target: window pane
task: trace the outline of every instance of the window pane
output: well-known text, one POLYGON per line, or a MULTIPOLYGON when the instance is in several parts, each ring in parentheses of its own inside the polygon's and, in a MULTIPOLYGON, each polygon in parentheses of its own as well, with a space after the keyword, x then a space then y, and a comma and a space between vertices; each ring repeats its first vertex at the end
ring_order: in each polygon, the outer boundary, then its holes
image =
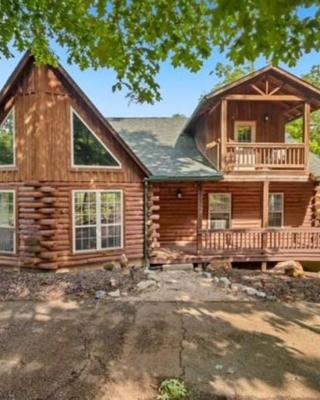
POLYGON ((96 227, 85 227, 83 228, 76 228, 76 250, 89 250, 96 249, 97 247, 96 227))
POLYGON ((96 192, 76 192, 75 195, 75 225, 96 225, 96 192))
POLYGON ((14 165, 14 113, 12 110, 4 121, 0 126, 0 165, 14 165))
POLYGON ((229 214, 223 215, 219 215, 213 214, 210 219, 211 221, 211 229, 229 229, 230 227, 230 225, 229 214))
POLYGON ((14 240, 15 230, 11 228, 0 228, 0 251, 5 252, 14 252, 14 240))
POLYGON ((272 212, 279 212, 281 213, 283 209, 283 196, 280 194, 271 194, 273 193, 269 194, 269 211, 272 212))
POLYGON ((210 199, 209 197, 210 204, 209 204, 211 213, 212 212, 229 212, 230 208, 230 196, 227 194, 222 194, 219 193, 215 194, 210 194, 210 199))
POLYGON ((0 226, 9 227, 13 227, 15 226, 14 215, 14 196, 13 192, 0 192, 0 226))
POLYGON ((102 248, 112 248, 121 247, 121 228, 120 224, 115 226, 103 226, 101 229, 101 244, 102 248))
POLYGON ((238 125, 237 128, 237 138, 239 142, 248 142, 248 143, 252 142, 252 126, 248 125, 238 125))
POLYGON ((116 224, 121 223, 121 196, 120 192, 102 192, 101 195, 101 224, 116 224))
POLYGON ((73 128, 74 164, 80 166, 119 166, 119 164, 107 149, 99 141, 74 112, 73 115, 73 128))
POLYGON ((272 227, 281 227, 282 225, 282 214, 280 213, 269 213, 269 226, 272 227))

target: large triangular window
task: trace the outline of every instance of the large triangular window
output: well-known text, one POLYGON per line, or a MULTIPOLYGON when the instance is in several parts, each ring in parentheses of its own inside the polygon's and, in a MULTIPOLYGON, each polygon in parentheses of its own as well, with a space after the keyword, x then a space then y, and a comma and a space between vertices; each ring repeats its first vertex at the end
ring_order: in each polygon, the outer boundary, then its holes
POLYGON ((77 113, 72 110, 72 119, 73 151, 73 165, 83 167, 102 167, 119 168, 121 164, 105 145, 96 135, 84 122, 77 113))
POLYGON ((8 167, 15 166, 15 116, 14 109, 12 109, 0 125, 0 167, 8 167))

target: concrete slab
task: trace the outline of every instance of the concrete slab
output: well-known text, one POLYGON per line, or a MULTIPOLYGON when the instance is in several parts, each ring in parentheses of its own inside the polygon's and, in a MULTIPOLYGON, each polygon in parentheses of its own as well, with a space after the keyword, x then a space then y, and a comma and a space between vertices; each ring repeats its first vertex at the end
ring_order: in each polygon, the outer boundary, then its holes
POLYGON ((205 399, 249 399, 268 400, 291 399, 316 400, 320 399, 320 304, 292 304, 245 302, 162 302, 152 301, 138 302, 106 300, 95 300, 60 302, 0 302, 0 399, 31 400, 39 399, 142 400, 155 400, 159 382, 165 377, 181 377, 205 399))

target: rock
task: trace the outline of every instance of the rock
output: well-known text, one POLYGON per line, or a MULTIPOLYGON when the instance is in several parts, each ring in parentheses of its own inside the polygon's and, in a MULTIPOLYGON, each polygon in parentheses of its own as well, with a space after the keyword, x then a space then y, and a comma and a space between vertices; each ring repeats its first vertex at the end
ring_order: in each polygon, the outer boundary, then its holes
POLYGON ((153 288, 155 288, 157 286, 157 282, 153 280, 144 280, 140 282, 139 282, 136 287, 138 288, 136 289, 140 292, 153 288))
POLYGON ((228 374, 235 374, 235 370, 234 370, 231 368, 230 368, 225 372, 228 374))
POLYGON ((261 291, 256 291, 256 294, 255 295, 260 298, 265 299, 267 296, 265 292, 261 291))
POLYGON ((222 370, 223 369, 223 365, 219 364, 218 363, 215 367, 216 370, 222 370))
POLYGON ((118 289, 116 290, 108 293, 108 295, 111 297, 116 298, 120 297, 120 290, 118 289))
POLYGON ((122 254, 120 258, 120 262, 121 270, 124 276, 125 275, 129 275, 130 271, 129 270, 129 262, 127 256, 124 254, 122 254))
POLYGON ((154 272, 150 271, 149 272, 147 275, 148 280, 153 280, 157 282, 161 281, 160 280, 160 279, 159 275, 154 272))
POLYGON ((98 299, 102 299, 106 297, 106 291, 104 290, 99 290, 95 292, 95 298, 98 299))
POLYGON ((211 279, 212 277, 212 276, 211 272, 203 272, 202 275, 203 276, 208 279, 211 279))
POLYGON ((231 289, 237 291, 243 291, 248 288, 247 286, 237 283, 232 283, 231 285, 231 289))
POLYGON ((253 296, 257 295, 257 292, 259 292, 255 289, 251 287, 246 287, 244 290, 244 292, 251 296, 253 296))
POLYGON ((297 261, 291 260, 289 261, 285 261, 277 263, 276 266, 270 271, 273 273, 283 274, 294 277, 300 277, 304 276, 304 270, 302 264, 297 261))
POLYGON ((219 285, 220 285, 225 288, 229 288, 231 285, 231 281, 226 277, 221 277, 219 280, 219 285))
POLYGON ((116 279, 112 277, 110 280, 110 283, 111 287, 115 288, 116 287, 118 286, 117 280, 116 279))

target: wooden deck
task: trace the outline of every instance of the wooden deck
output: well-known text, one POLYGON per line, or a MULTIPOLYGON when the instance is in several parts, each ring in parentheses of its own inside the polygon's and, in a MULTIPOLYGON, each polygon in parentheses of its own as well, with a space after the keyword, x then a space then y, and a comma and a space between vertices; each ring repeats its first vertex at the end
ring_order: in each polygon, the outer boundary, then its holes
POLYGON ((228 259, 231 261, 279 261, 291 259, 303 261, 320 261, 320 230, 316 228, 305 229, 301 228, 294 229, 289 227, 288 229, 235 229, 210 231, 206 230, 199 233, 202 237, 200 249, 196 244, 183 245, 170 245, 161 247, 152 251, 150 260, 151 264, 164 264, 208 262, 215 259, 228 259))

